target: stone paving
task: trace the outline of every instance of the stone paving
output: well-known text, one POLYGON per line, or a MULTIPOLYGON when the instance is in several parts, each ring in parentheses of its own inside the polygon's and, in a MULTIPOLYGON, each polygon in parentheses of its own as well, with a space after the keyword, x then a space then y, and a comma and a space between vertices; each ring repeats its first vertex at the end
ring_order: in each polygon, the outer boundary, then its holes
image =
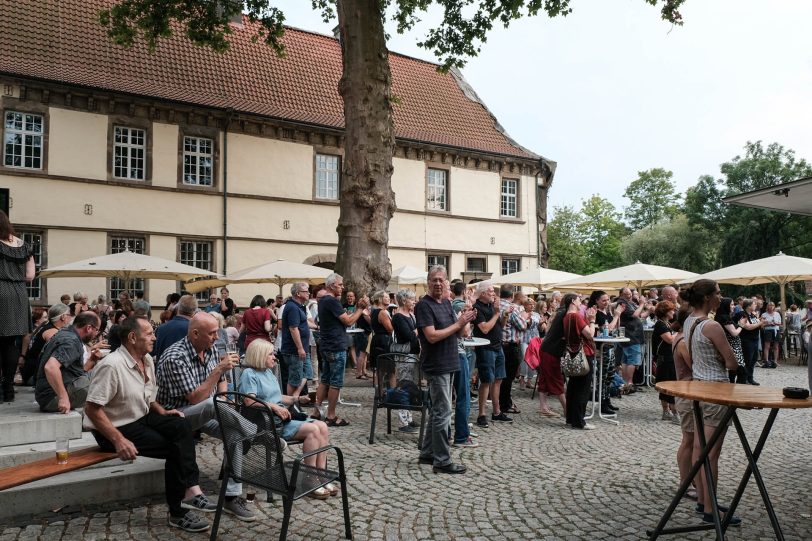
MULTIPOLYGON (((385 417, 379 419, 375 445, 368 445, 371 391, 368 381, 362 387, 349 373, 344 398, 364 402, 361 408, 344 407, 338 412, 352 421, 349 427, 331 429, 332 441, 343 449, 347 462, 353 534, 356 540, 643 539, 647 528, 653 528, 677 486, 675 452, 680 438, 679 427, 661 420, 656 391, 650 390, 614 400, 621 407, 619 427, 598 421, 596 431, 563 430, 561 421, 540 417, 528 391, 513 390, 521 412, 511 425, 478 430, 479 449, 453 450, 454 459, 469 466, 466 475, 434 475, 430 467, 417 465, 416 435, 385 434, 385 417)), ((148 501, 108 504, 39 517, 22 517, 14 524, 0 525, 0 541, 24 540, 121 539, 205 539, 208 534, 190 534, 169 528, 161 496, 148 501)), ((812 540, 812 410, 785 410, 780 413, 759 464, 787 539, 812 540)), ((305 499, 294 502, 289 539, 310 541, 342 539, 341 498, 324 501, 305 499)), ((260 519, 252 523, 237 522, 225 514, 220 529, 220 539, 277 538, 282 515, 280 499, 270 504, 258 493, 256 507, 260 519)), ((773 539, 773 533, 755 484, 752 480, 736 513, 744 519, 743 527, 730 529, 728 539, 773 539)), ((730 434, 721 458, 720 500, 730 500, 744 469, 745 460, 737 438, 730 434)), ((206 493, 216 493, 220 451, 214 440, 207 438, 198 448, 206 493)), ((806 384, 806 367, 784 366, 776 370, 757 369, 756 377, 762 384, 777 387, 806 384)), ((766 411, 741 411, 741 418, 752 444, 766 417, 766 411)), ((688 524, 697 520, 691 511, 693 503, 686 500, 679 506, 673 524, 688 524)), ((713 533, 673 536, 677 539, 712 539, 713 533)))

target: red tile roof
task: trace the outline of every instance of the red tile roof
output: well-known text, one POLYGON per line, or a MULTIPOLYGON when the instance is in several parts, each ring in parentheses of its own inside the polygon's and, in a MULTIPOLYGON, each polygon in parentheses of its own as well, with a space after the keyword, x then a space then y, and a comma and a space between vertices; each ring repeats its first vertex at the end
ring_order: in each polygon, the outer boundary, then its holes
MULTIPOLYGON (((129 49, 115 45, 98 22, 97 12, 110 0, 39 0, 35 2, 3 2, 3 14, 0 18, 0 73, 40 79, 225 109, 329 127, 343 127, 343 104, 337 90, 342 65, 339 43, 333 38, 291 28, 284 35, 287 57, 279 59, 269 47, 251 40, 253 33, 249 25, 235 28, 229 52, 221 55, 194 45, 181 35, 160 42, 152 56, 142 42, 129 49)), ((521 147, 502 131, 494 117, 480 102, 465 96, 455 76, 439 74, 434 64, 392 53, 389 57, 393 76, 393 93, 401 100, 395 107, 395 137, 496 154, 526 158, 539 158, 535 154, 521 147)))

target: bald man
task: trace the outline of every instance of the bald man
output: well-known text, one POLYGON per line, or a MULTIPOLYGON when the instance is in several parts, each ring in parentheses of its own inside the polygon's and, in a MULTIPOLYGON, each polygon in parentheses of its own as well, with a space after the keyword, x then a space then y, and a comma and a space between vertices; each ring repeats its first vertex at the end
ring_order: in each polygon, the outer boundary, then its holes
MULTIPOLYGON (((182 412, 193 430, 200 430, 209 435, 220 438, 222 434, 216 418, 213 394, 227 390, 226 374, 240 361, 236 352, 226 355, 219 359, 214 343, 218 336, 218 322, 210 313, 199 312, 191 318, 187 336, 166 349, 162 354, 156 377, 158 385, 157 402, 166 409, 175 409, 182 412)), ((249 510, 242 496, 242 485, 229 477, 226 492, 226 500, 223 507, 225 511, 244 521, 253 521, 257 516, 249 510)), ((254 436, 243 432, 245 423, 239 423, 239 414, 228 408, 223 408, 220 414, 234 415, 233 420, 226 419, 222 420, 241 432, 244 437, 254 436)), ((237 471, 241 466, 242 451, 241 447, 233 452, 235 462, 232 467, 237 471)))

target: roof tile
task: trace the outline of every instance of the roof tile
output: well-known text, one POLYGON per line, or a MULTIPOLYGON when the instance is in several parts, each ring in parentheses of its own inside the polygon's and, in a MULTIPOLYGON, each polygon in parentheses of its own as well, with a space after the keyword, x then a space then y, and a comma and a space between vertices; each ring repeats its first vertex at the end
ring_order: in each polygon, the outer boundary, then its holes
MULTIPOLYGON (((6 2, 0 22, 0 73, 46 80, 219 108, 232 108, 241 112, 330 127, 343 128, 343 103, 337 89, 342 70, 340 45, 333 38, 288 27, 282 40, 286 48, 286 56, 279 59, 269 47, 252 41, 253 31, 249 23, 234 26, 230 50, 223 55, 195 45, 178 32, 171 38, 160 41, 153 55, 141 41, 129 49, 115 45, 98 22, 98 11, 109 4, 110 0, 41 0, 37 2, 6 2)), ((400 100, 394 105, 395 137, 520 158, 539 158, 506 135, 483 104, 465 95, 454 75, 439 73, 434 64, 390 52, 394 95, 400 100)))

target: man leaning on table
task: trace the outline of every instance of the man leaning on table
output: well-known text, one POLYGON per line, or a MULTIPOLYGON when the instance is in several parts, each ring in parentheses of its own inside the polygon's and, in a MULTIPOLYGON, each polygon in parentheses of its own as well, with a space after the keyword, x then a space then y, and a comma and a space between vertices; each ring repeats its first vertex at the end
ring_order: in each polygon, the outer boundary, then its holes
POLYGON ((151 324, 145 317, 132 317, 124 320, 120 326, 121 347, 109 355, 95 368, 85 404, 85 427, 91 429, 93 436, 103 450, 117 453, 120 460, 135 460, 138 455, 165 460, 165 487, 170 526, 193 532, 206 531, 210 524, 188 508, 212 513, 217 507, 203 495, 198 483, 199 472, 196 462, 195 447, 191 428, 180 411, 164 409, 156 400, 157 389, 154 365, 150 354, 155 338, 151 324))

